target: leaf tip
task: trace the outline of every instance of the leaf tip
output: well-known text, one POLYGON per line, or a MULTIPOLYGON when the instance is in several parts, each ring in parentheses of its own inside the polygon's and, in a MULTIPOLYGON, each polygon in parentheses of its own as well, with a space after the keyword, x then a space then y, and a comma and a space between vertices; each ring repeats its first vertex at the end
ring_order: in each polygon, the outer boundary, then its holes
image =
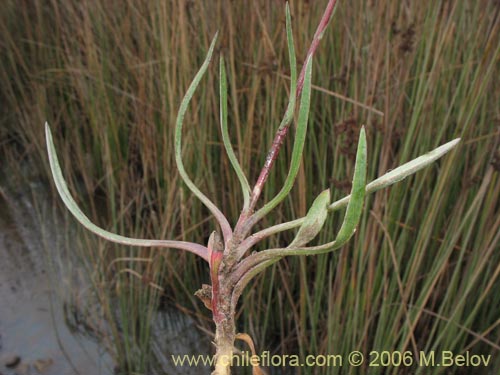
POLYGON ((366 140, 366 134, 365 125, 362 125, 360 130, 360 134, 359 136, 365 140, 366 140))
POLYGON ((328 201, 327 206, 330 202, 331 198, 331 193, 329 188, 324 190, 320 193, 320 196, 324 197, 326 201, 327 200, 328 201))
POLYGON ((218 30, 217 30, 212 40, 210 45, 208 54, 207 55, 208 60, 211 60, 211 56, 215 47, 216 42, 218 38, 219 32, 218 30))
POLYGON ((48 139, 51 134, 51 132, 50 127, 48 122, 46 120, 45 125, 45 130, 46 138, 48 139))

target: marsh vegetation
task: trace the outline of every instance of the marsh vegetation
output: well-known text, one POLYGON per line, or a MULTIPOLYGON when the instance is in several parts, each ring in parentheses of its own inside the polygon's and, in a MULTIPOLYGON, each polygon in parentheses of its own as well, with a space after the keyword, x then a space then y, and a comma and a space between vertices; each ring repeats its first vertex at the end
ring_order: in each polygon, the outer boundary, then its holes
MULTIPOLYGON (((282 353, 348 353, 352 350, 437 350, 498 354, 499 348, 500 262, 499 91, 494 79, 499 76, 500 30, 496 1, 415 2, 410 4, 389 0, 341 2, 314 60, 309 131, 296 184, 286 200, 259 224, 261 228, 305 215, 313 200, 326 186, 331 188, 332 202, 349 193, 360 124, 366 124, 368 148, 367 181, 456 137, 463 138, 457 152, 390 189, 367 197, 356 236, 341 251, 316 257, 281 260, 259 276, 243 295, 237 310, 238 329, 251 335, 259 349, 282 353)), ((213 227, 211 215, 188 191, 175 169, 174 140, 176 114, 185 91, 208 51, 211 36, 219 29, 218 52, 226 56, 231 140, 237 156, 250 181, 256 180, 288 100, 289 72, 282 2, 222 1, 207 2, 159 1, 56 2, 44 3, 6 1, 0 16, 3 36, 0 71, 1 161, 14 167, 28 158, 49 179, 49 166, 45 151, 43 123, 50 120, 62 169, 74 197, 92 220, 108 230, 135 237, 185 240, 206 244, 213 227)), ((214 331, 204 306, 192 293, 209 280, 204 264, 191 255, 113 245, 80 231, 76 248, 91 280, 92 291, 83 314, 90 327, 109 325, 102 340, 124 374, 143 373, 161 367, 153 348, 151 316, 167 306, 174 306, 193 316, 208 333, 214 331)), ((190 176, 234 224, 240 213, 242 197, 238 180, 233 176, 218 131, 219 112, 218 67, 211 66, 185 117, 183 161, 190 176)), ((291 5, 298 60, 301 64, 325 4, 295 0, 291 5)), ((285 179, 293 146, 293 137, 287 138, 261 197, 265 202, 275 196, 285 179)), ((295 233, 285 232, 262 243, 260 249, 279 247, 292 242, 295 233)), ((324 226, 340 228, 342 215, 330 217, 324 226)), ((330 242, 335 233, 326 231, 317 236, 318 243, 330 242)), ((311 369, 311 373, 336 373, 337 369, 311 369)), ((498 355, 494 355, 491 369, 500 366, 498 355)), ((413 373, 429 369, 407 369, 413 373)))

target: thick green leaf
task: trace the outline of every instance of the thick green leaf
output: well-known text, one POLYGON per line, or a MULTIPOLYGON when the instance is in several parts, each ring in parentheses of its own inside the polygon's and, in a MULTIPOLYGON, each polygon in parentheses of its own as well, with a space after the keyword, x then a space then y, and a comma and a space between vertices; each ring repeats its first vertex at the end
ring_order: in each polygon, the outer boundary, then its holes
POLYGON ((339 245, 343 244, 349 240, 354 233, 360 219, 364 203, 366 180, 367 156, 366 136, 364 127, 362 127, 360 132, 353 180, 351 194, 351 198, 348 204, 343 223, 335 240, 336 244, 339 245))
POLYGON ((327 217, 328 213, 327 208, 330 202, 330 190, 328 189, 319 194, 312 204, 306 216, 305 215, 304 221, 298 231, 296 236, 287 248, 291 248, 303 246, 315 238, 322 228, 327 217))
MULTIPOLYGON (((420 170, 444 155, 456 146, 460 142, 459 138, 449 142, 391 171, 364 187, 364 194, 361 188, 361 180, 365 179, 366 157, 366 145, 364 128, 360 135, 352 194, 328 206, 329 213, 349 205, 342 227, 335 241, 317 246, 300 248, 280 248, 261 251, 253 254, 243 260, 236 270, 235 278, 239 277, 258 265, 263 264, 257 269, 262 270, 269 260, 295 255, 314 255, 329 252, 339 248, 351 237, 361 214, 362 206, 362 196, 391 185, 420 170), (352 199, 354 203, 350 204, 352 199)), ((251 236, 243 248, 245 252, 262 239, 274 234, 301 226, 307 217, 269 227, 251 236)))
MULTIPOLYGON (((389 186, 413 174, 426 167, 444 155, 455 147, 460 141, 460 137, 440 146, 433 150, 406 163, 387 173, 366 185, 366 194, 372 193, 389 186)), ((279 224, 267 228, 251 236, 251 240, 247 241, 249 245, 243 250, 245 251, 261 240, 277 233, 299 227, 303 224, 305 217, 279 224)), ((349 195, 330 204, 328 208, 329 213, 345 208, 349 203, 351 196, 349 195)))
POLYGON ((339 248, 347 242, 354 233, 360 219, 363 207, 365 194, 367 157, 366 137, 364 127, 361 128, 359 139, 353 181, 351 196, 346 212, 343 223, 335 240, 322 245, 309 247, 293 247, 264 250, 251 255, 242 261, 235 271, 235 278, 238 279, 244 275, 252 269, 257 269, 261 272, 271 260, 279 259, 286 256, 297 255, 315 255, 329 252, 339 248))
MULTIPOLYGON (((367 194, 375 192, 402 180, 411 175, 426 167, 444 155, 457 146, 461 139, 457 138, 440 146, 433 150, 410 161, 394 169, 366 185, 366 191, 367 194)), ((331 212, 341 209, 346 207, 352 196, 349 195, 331 204, 328 209, 331 212)))

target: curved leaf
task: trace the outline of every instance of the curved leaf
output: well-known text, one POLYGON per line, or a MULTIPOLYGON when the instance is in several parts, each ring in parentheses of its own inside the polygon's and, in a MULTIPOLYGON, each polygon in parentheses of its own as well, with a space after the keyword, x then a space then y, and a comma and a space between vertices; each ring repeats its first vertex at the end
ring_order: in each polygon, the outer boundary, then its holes
POLYGON ((157 240, 153 240, 130 238, 115 234, 107 231, 99 227, 90 221, 86 215, 82 212, 72 197, 63 176, 57 156, 51 132, 47 122, 45 126, 46 139, 49 161, 52 174, 57 190, 65 205, 73 215, 86 229, 103 238, 113 242, 126 245, 146 247, 164 247, 182 249, 193 253, 201 257, 207 261, 209 261, 207 248, 201 245, 193 243, 181 241, 157 240))
POLYGON ((221 227, 225 242, 226 242, 232 237, 232 230, 227 220, 223 214, 209 198, 201 192, 188 175, 184 167, 182 160, 182 130, 184 117, 190 102, 202 78, 208 67, 212 57, 217 37, 217 33, 213 39, 204 62, 195 76, 188 89, 181 103, 176 122, 174 146, 175 150, 175 161, 181 177, 191 191, 210 211, 214 216, 221 227))
POLYGON ((244 202, 244 209, 248 208, 250 196, 250 187, 247 179, 237 159, 231 144, 228 129, 227 93, 227 81, 224 60, 222 56, 220 58, 220 82, 219 86, 220 90, 220 116, 222 137, 224 146, 229 159, 238 177, 242 189, 244 202))
MULTIPOLYGON (((270 261, 280 259, 286 256, 297 255, 316 255, 332 251, 340 247, 347 242, 354 233, 362 212, 365 194, 367 156, 366 137, 364 127, 361 128, 359 139, 353 181, 351 196, 346 212, 343 223, 334 241, 322 245, 310 247, 293 247, 265 250, 251 255, 242 261, 237 268, 234 274, 234 278, 238 280, 252 270, 257 270, 259 272, 266 268, 270 261)), ((308 219, 306 215, 304 222, 308 219)))
POLYGON ((295 52, 293 35, 291 23, 291 19, 290 10, 288 2, 286 4, 286 29, 288 49, 289 54, 290 76, 290 93, 289 102, 284 116, 280 124, 279 129, 289 126, 292 120, 295 109, 296 101, 297 75, 297 71, 296 56, 295 52))
MULTIPOLYGON (((438 159, 455 147, 460 142, 461 138, 457 138, 440 146, 433 150, 410 161, 400 166, 369 183, 366 187, 366 192, 367 194, 375 192, 402 180, 424 168, 438 159)), ((350 195, 349 195, 331 204, 327 209, 331 212, 346 207, 351 197, 350 195)))
POLYGON ((335 242, 339 245, 347 242, 354 233, 361 216, 364 202, 366 181, 367 155, 366 137, 364 127, 362 127, 360 132, 358 144, 354 174, 351 192, 351 198, 348 204, 343 223, 335 240, 335 242))

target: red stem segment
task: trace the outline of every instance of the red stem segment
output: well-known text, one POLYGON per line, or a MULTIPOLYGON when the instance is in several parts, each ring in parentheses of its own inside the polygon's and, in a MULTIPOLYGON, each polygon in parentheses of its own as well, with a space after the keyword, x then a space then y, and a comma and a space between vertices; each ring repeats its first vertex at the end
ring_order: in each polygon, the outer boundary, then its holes
MULTIPOLYGON (((277 131, 270 150, 268 154, 264 165, 252 192, 249 206, 247 211, 242 213, 238 222, 238 226, 244 222, 253 211, 272 167, 290 127, 290 122, 277 131)), ((313 56, 327 27, 330 20, 331 20, 336 3, 336 0, 329 0, 321 20, 314 35, 312 42, 307 53, 305 61, 312 56, 313 56)), ((304 64, 302 68, 297 82, 297 86, 295 95, 298 101, 303 88, 306 68, 306 64, 304 64)))
MULTIPOLYGON (((303 60, 307 62, 309 57, 313 56, 316 50, 331 19, 332 18, 336 3, 336 0, 329 0, 321 20, 317 28, 310 46, 307 53, 305 60, 303 60)), ((305 75, 306 68, 306 64, 304 63, 297 82, 296 98, 299 99, 303 87, 305 75)))

